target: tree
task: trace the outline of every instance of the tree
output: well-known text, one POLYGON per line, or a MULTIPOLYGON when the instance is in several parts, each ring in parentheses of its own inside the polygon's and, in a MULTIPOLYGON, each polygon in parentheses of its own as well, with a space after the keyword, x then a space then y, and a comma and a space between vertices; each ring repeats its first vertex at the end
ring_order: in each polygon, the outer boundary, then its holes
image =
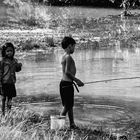
MULTIPOLYGON (((123 15, 126 16, 131 14, 129 10, 130 10, 131 7, 135 7, 140 5, 140 0, 122 0, 121 5, 120 3, 120 7, 123 7, 123 15)), ((118 0, 109 0, 113 3, 114 3, 118 0)))

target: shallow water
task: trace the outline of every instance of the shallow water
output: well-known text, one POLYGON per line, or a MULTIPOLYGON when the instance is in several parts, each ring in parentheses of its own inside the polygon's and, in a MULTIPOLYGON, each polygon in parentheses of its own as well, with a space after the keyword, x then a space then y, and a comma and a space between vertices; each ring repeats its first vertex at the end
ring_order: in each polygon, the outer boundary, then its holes
MULTIPOLYGON (((139 68, 140 66, 140 49, 138 48, 128 49, 128 48, 121 50, 117 51, 112 49, 104 50, 97 50, 92 48, 90 49, 82 49, 76 50, 73 55, 77 68, 77 76, 85 82, 93 82, 99 80, 104 80, 117 78, 128 77, 138 77, 140 74, 139 68)), ((61 57, 64 52, 60 49, 54 49, 54 51, 47 54, 43 54, 42 52, 38 52, 32 55, 30 54, 26 56, 21 55, 24 59, 18 56, 21 60, 23 64, 23 69, 17 76, 17 86, 20 94, 33 95, 31 94, 49 93, 58 94, 59 92, 58 90, 59 82, 61 79, 62 74, 61 69, 61 57)), ((106 83, 104 82, 87 84, 86 83, 84 87, 80 88, 80 94, 83 95, 85 94, 91 96, 97 95, 112 96, 122 96, 126 97, 139 98, 139 79, 124 79, 126 80, 112 81, 106 83), (133 95, 132 93, 133 90, 133 95)))
MULTIPOLYGON (((125 125, 132 119, 138 119, 140 114, 139 115, 139 111, 140 103, 139 105, 140 95, 139 96, 140 88, 140 78, 136 79, 128 79, 115 81, 86 84, 84 87, 79 88, 80 92, 79 94, 75 89, 75 107, 74 111, 76 112, 75 117, 77 122, 83 124, 94 124, 94 126, 99 125, 99 122, 104 122, 105 126, 115 127, 119 129, 125 125)), ((23 64, 23 70, 17 74, 17 86, 18 96, 23 95, 27 96, 27 101, 29 96, 34 96, 38 95, 38 97, 42 94, 44 97, 44 101, 38 98, 37 102, 40 104, 30 104, 25 106, 31 106, 31 109, 44 114, 44 113, 59 114, 62 108, 60 99, 59 94, 59 83, 61 79, 62 72, 61 71, 61 57, 64 51, 60 49, 54 49, 52 53, 46 55, 41 52, 36 53, 36 55, 28 55, 23 58, 23 54, 18 56, 23 64), (45 100, 47 96, 53 97, 52 100, 45 100)), ((138 77, 140 74, 140 49, 138 48, 128 49, 128 48, 117 51, 113 49, 103 50, 96 50, 91 48, 89 49, 79 49, 72 55, 75 61, 77 68, 77 76, 86 83, 87 82, 110 79, 126 77, 138 77)))

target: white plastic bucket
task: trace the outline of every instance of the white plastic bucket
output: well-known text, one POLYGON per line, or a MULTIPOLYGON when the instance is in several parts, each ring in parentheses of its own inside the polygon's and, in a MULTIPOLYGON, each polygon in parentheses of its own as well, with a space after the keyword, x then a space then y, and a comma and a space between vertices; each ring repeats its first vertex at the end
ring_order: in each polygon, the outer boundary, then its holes
POLYGON ((64 128, 65 124, 65 122, 66 116, 61 116, 58 115, 54 116, 50 116, 50 129, 52 130, 56 130, 64 128))

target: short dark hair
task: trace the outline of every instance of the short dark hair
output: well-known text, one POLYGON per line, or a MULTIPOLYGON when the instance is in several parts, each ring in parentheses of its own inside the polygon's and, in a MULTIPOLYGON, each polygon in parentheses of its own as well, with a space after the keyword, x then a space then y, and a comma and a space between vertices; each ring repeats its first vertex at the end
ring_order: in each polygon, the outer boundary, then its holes
POLYGON ((65 49, 71 44, 72 45, 76 44, 76 42, 72 37, 66 36, 65 36, 62 41, 61 44, 63 49, 65 49))
POLYGON ((6 50, 9 46, 10 47, 13 49, 13 57, 15 53, 15 48, 13 44, 10 42, 8 42, 6 43, 2 46, 2 50, 1 53, 2 57, 6 57, 6 50))

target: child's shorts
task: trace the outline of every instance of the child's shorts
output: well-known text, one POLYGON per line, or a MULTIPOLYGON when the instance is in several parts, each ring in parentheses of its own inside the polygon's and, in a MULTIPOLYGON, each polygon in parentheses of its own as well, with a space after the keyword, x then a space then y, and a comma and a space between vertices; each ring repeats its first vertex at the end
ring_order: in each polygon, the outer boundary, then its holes
POLYGON ((63 107, 64 106, 68 109, 72 108, 74 104, 74 91, 73 82, 72 82, 61 80, 60 85, 60 94, 62 102, 63 107))
POLYGON ((16 97, 16 91, 15 84, 2 84, 2 89, 1 94, 2 96, 6 96, 10 98, 15 97, 16 97))

